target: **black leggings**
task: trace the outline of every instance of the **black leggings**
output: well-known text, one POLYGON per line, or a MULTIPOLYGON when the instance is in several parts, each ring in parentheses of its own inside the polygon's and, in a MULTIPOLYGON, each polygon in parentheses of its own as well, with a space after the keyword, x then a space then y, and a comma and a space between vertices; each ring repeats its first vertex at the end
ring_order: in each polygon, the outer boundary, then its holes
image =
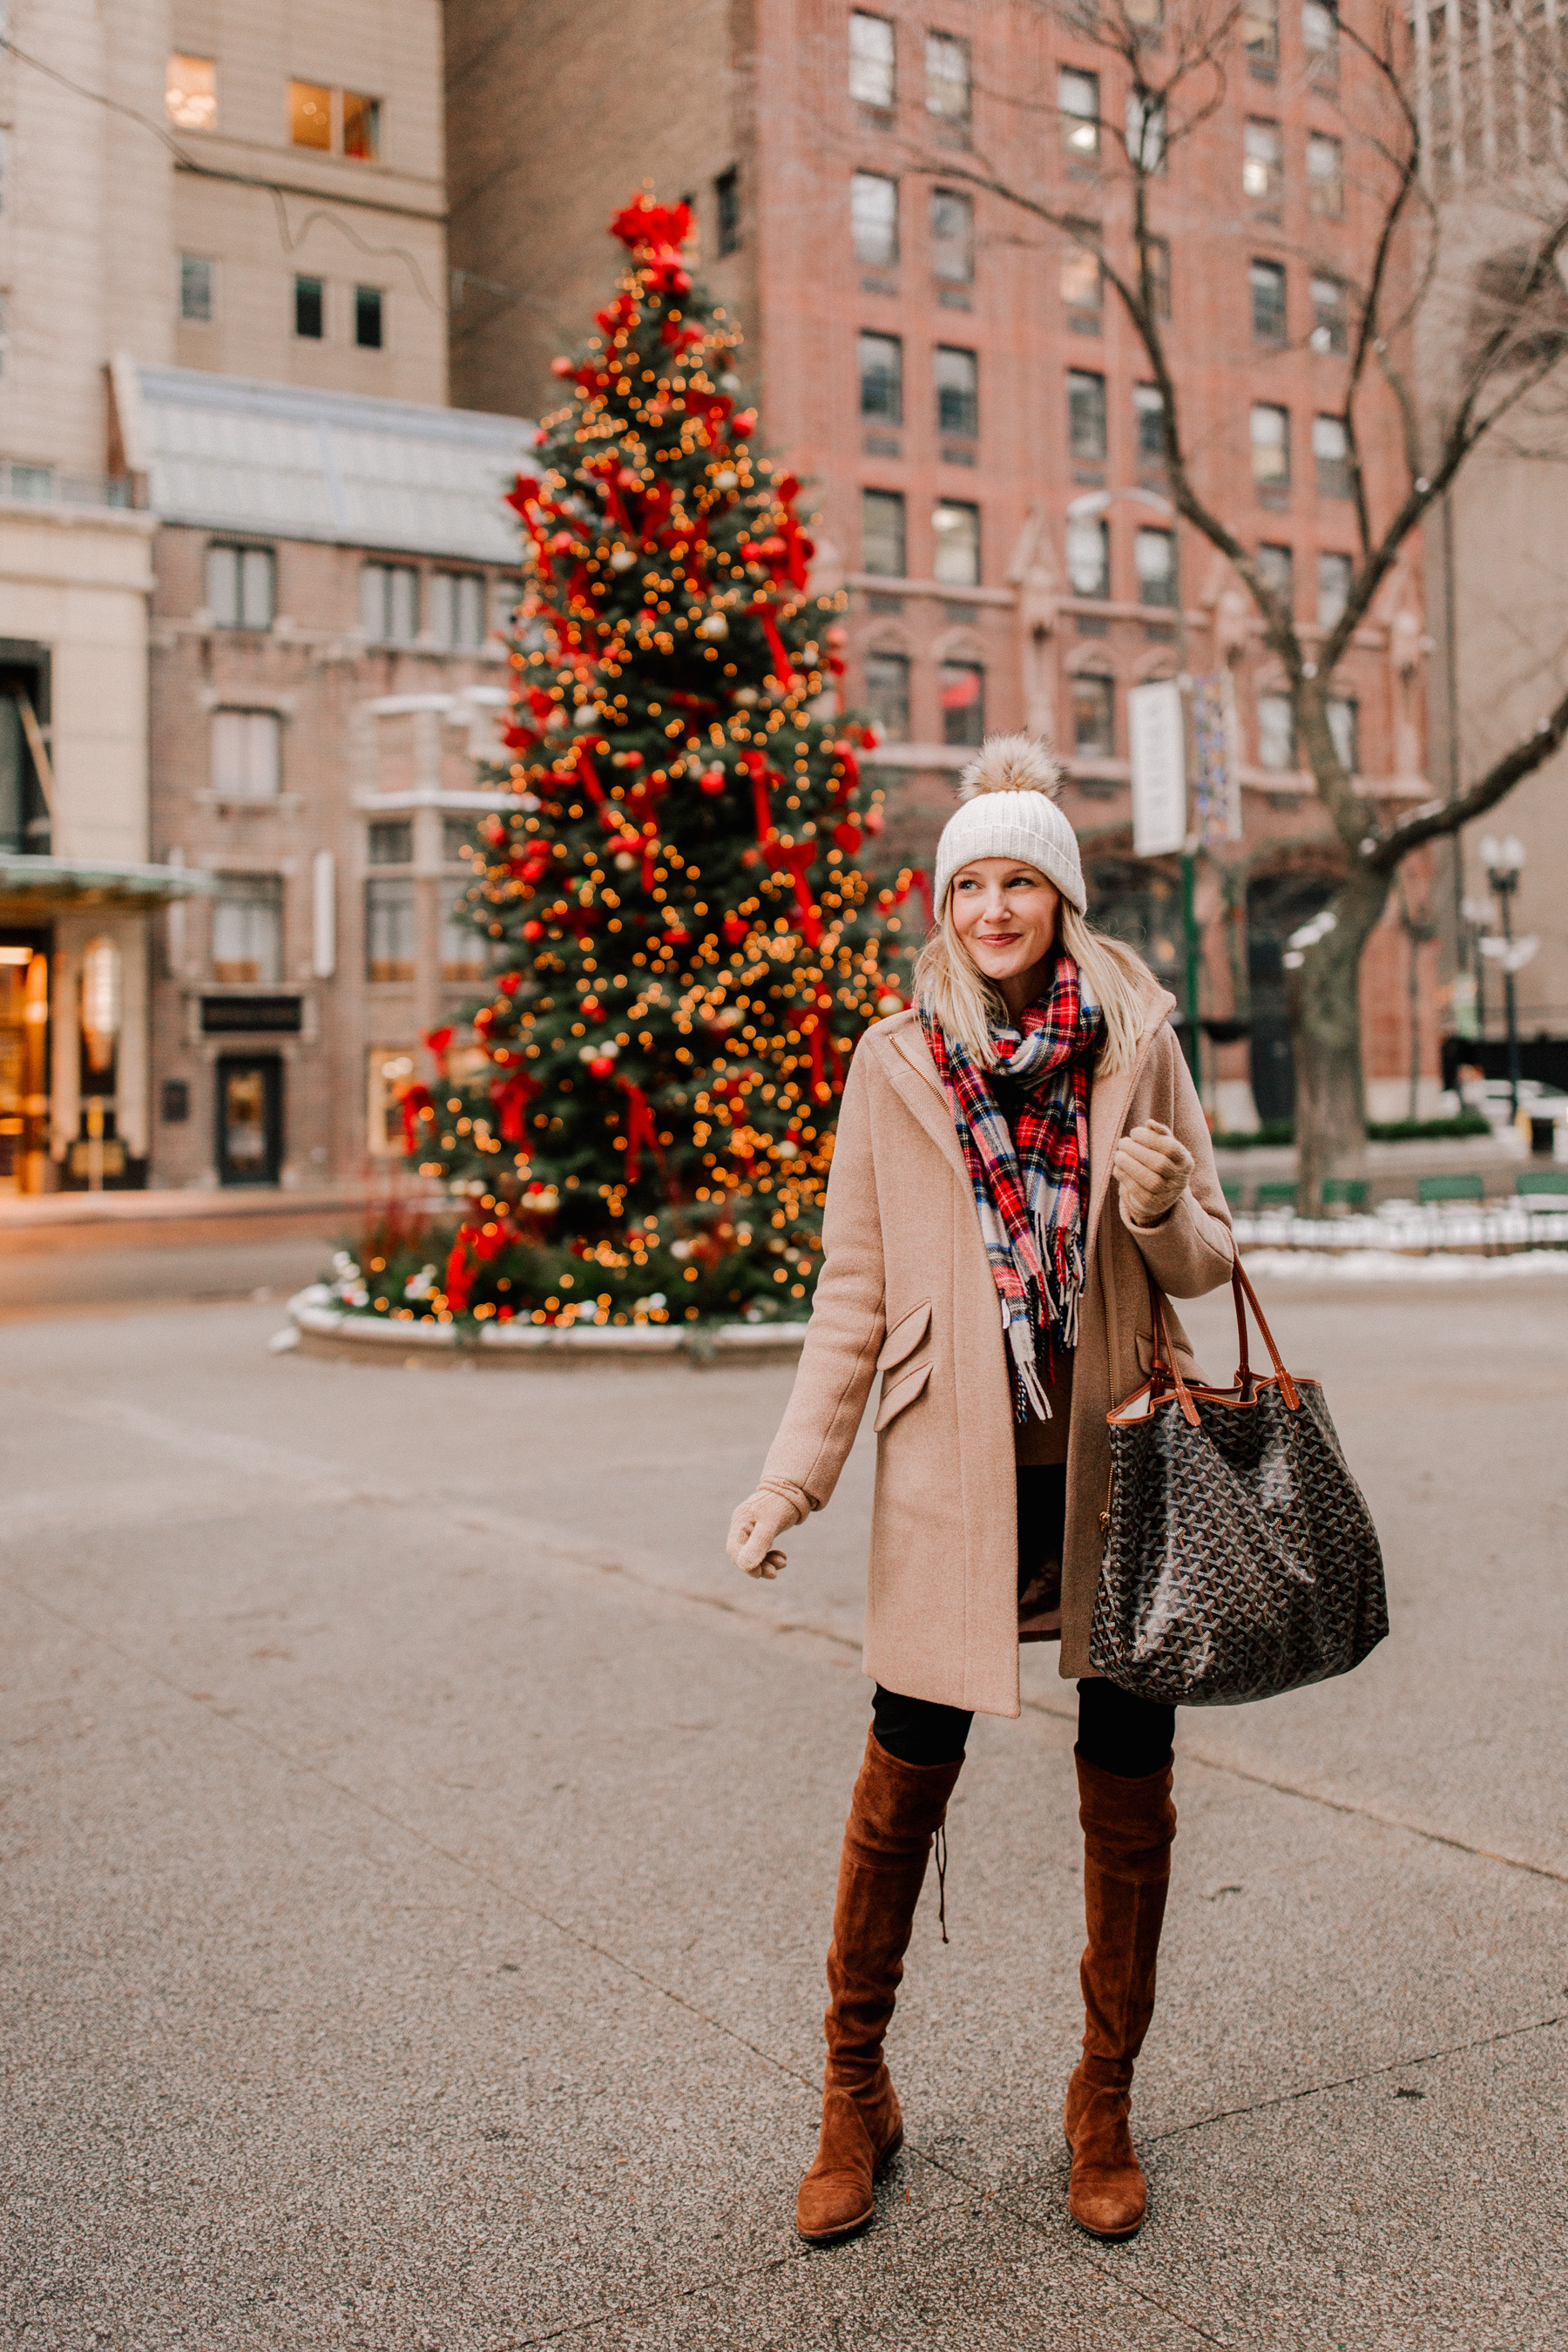
MULTIPOLYGON (((1142 1778, 1163 1769, 1172 1759, 1175 1709, 1138 1699, 1102 1678, 1079 1681, 1079 1750, 1088 1760, 1115 1777, 1142 1778)), ((963 1758, 973 1713, 898 1694, 878 1685, 875 1692, 873 1729, 879 1745, 898 1759, 915 1767, 950 1763, 963 1758)), ((1064 1536, 1065 1468, 1018 1469, 1018 1586, 1021 1596, 1035 1578, 1057 1569, 1064 1536)))

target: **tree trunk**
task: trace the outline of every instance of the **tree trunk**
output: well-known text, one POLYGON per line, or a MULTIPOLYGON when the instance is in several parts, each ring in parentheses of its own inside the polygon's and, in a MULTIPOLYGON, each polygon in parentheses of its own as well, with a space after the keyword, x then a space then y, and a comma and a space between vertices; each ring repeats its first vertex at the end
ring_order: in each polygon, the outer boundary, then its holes
POLYGON ((1365 944, 1382 915, 1389 887, 1385 877, 1356 872, 1348 877, 1331 902, 1334 926, 1302 950, 1302 963, 1290 973, 1289 1002, 1296 1081, 1295 1123, 1298 1149, 1298 1212, 1305 1216, 1321 1216, 1323 1182, 1331 1177, 1365 1178, 1367 1146, 1360 1027, 1360 966, 1365 944))

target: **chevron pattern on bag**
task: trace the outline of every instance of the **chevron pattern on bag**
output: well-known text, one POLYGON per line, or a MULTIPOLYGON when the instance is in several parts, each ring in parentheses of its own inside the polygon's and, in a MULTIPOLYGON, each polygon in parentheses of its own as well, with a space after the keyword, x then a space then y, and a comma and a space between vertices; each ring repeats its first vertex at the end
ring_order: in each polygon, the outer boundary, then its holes
POLYGON ((1367 1506, 1348 1466, 1320 1384, 1286 1374, 1245 1276, 1237 1273, 1237 1315, 1245 1286, 1276 1364, 1276 1376, 1249 1379, 1232 1391, 1194 1386, 1172 1372, 1163 1389, 1163 1316, 1156 1306, 1156 1370, 1144 1407, 1122 1422, 1110 1415, 1113 1468, 1108 1532, 1089 1648, 1092 1664, 1119 1686, 1151 1702, 1188 1706, 1241 1704, 1329 1678, 1356 1666, 1389 1632, 1381 1548, 1367 1506))

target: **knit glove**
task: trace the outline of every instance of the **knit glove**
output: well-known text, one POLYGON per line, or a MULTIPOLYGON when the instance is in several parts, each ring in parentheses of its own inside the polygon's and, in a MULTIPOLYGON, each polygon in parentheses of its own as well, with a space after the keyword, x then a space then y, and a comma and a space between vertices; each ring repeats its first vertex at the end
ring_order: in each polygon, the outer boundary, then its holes
POLYGON ((734 1509, 727 1540, 728 1556, 738 1568, 755 1579, 772 1580, 786 1564, 786 1556, 775 1547, 778 1536, 799 1522, 801 1515, 795 1505, 777 1492, 760 1488, 734 1509))
POLYGON ((1133 1225, 1148 1228, 1163 1221, 1186 1191, 1194 1162, 1193 1156, 1163 1122, 1151 1118, 1119 1140, 1112 1155, 1112 1170, 1133 1225))

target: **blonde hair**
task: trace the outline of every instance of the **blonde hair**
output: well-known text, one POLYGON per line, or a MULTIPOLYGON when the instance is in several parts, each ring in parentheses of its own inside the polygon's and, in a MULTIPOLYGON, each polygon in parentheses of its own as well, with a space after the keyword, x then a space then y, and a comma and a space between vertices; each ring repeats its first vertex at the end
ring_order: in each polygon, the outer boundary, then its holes
MULTIPOLYGON (((1112 1075, 1132 1068, 1142 1024, 1145 994, 1154 977, 1130 946, 1094 929, 1064 897, 1060 902, 1056 943, 1076 961, 1088 993, 1101 1009, 1104 1034, 1095 1066, 1096 1075, 1112 1075)), ((915 1001, 983 1067, 995 1066, 997 1059, 992 1041, 993 1029, 1010 1024, 1000 992, 982 973, 952 923, 950 898, 920 955, 914 976, 915 1001)))

